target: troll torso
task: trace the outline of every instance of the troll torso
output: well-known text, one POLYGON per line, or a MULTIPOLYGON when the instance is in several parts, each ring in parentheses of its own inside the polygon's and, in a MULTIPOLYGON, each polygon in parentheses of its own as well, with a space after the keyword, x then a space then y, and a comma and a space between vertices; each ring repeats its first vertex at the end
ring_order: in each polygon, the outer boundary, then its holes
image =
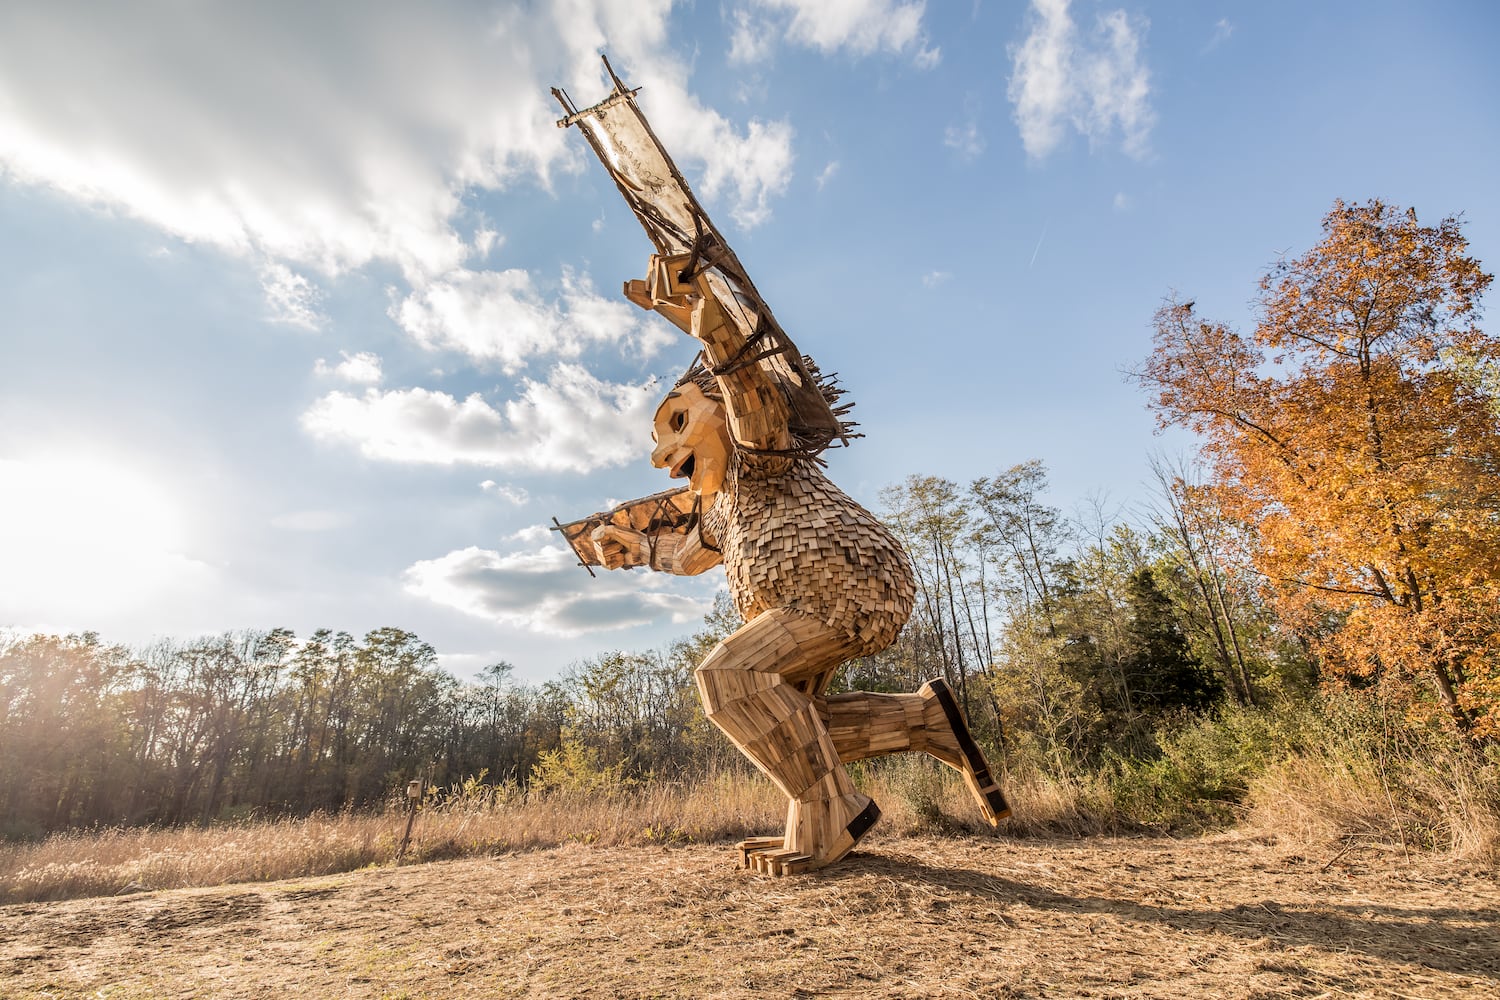
POLYGON ((770 608, 793 608, 812 615, 860 640, 864 656, 888 647, 910 615, 915 591, 910 564, 900 544, 873 515, 845 494, 810 460, 759 461, 740 454, 735 457, 729 478, 704 516, 705 534, 720 548, 731 592, 739 611, 748 620, 770 608))

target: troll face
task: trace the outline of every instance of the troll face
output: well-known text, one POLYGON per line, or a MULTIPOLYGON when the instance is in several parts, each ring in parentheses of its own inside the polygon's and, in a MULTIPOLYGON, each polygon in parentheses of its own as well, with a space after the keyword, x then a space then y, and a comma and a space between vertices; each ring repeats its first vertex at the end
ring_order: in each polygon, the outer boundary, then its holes
POLYGON ((719 491, 727 474, 732 450, 725 408, 721 402, 707 395, 695 383, 687 382, 668 394, 655 415, 653 437, 657 443, 650 460, 655 467, 668 469, 672 478, 686 478, 692 491, 706 498, 719 491))

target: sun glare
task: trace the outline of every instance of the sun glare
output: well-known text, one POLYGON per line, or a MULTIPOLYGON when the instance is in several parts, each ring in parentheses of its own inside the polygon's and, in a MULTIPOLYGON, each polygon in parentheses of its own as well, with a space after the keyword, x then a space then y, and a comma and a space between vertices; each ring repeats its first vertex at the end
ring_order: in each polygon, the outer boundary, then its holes
POLYGON ((117 461, 81 456, 0 459, 0 620, 24 607, 34 613, 63 615, 84 614, 101 601, 128 605, 148 596, 190 563, 181 554, 187 537, 177 501, 159 481, 117 461))

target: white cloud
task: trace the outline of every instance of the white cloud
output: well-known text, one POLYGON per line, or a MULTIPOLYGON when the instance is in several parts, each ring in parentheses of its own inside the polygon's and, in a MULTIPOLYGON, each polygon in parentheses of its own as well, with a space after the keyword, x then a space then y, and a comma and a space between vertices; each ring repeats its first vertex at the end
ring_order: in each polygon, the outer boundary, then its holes
POLYGON ((1140 56, 1140 40, 1148 24, 1117 9, 1097 16, 1092 34, 1082 38, 1069 13, 1069 0, 1032 0, 1033 14, 1030 34, 1020 46, 1012 48, 1013 72, 1008 89, 1024 148, 1032 157, 1044 157, 1060 145, 1070 127, 1097 144, 1118 135, 1126 154, 1139 158, 1148 154, 1148 137, 1155 118, 1150 103, 1150 75, 1140 56))
POLYGON ((913 65, 917 68, 923 70, 930 70, 936 68, 941 62, 941 50, 935 46, 920 48, 913 59, 913 65))
POLYGON ((327 319, 315 309, 319 296, 318 289, 304 276, 294 272, 284 264, 272 260, 261 264, 261 284, 273 321, 313 331, 320 330, 327 319))
POLYGON ((586 347, 604 343, 630 344, 633 356, 646 359, 677 339, 664 322, 621 299, 606 299, 595 292, 588 277, 565 268, 557 301, 545 301, 527 270, 477 271, 458 269, 416 289, 389 313, 423 348, 458 350, 475 361, 495 363, 509 375, 521 370, 534 355, 577 359, 586 347))
POLYGON ((290 0, 260 2, 143 0, 133 4, 0 4, 0 169, 13 181, 44 186, 136 218, 184 240, 287 268, 271 271, 266 290, 290 322, 315 322, 297 276, 309 271, 331 276, 376 261, 395 264, 413 285, 454 270, 496 245, 489 226, 465 207, 467 193, 547 180, 558 169, 584 169, 584 144, 555 128, 549 86, 560 83, 586 101, 606 93, 597 53, 606 48, 673 117, 672 132, 699 139, 673 145, 689 170, 702 161, 705 198, 723 196, 732 214, 748 224, 763 219, 789 176, 791 130, 783 123, 732 124, 688 95, 689 65, 671 55, 666 34, 672 0, 570 0, 566 3, 480 4, 451 0, 419 4, 308 5, 290 0))
POLYGON ((952 276, 949 272, 938 270, 934 270, 923 274, 921 278, 921 282, 924 287, 930 289, 935 288, 945 283, 950 280, 952 276))
POLYGON ((841 165, 839 160, 834 160, 829 162, 819 174, 816 179, 818 189, 822 190, 826 185, 830 181, 836 176, 840 169, 841 165))
POLYGON ((470 260, 481 261, 485 259, 498 247, 505 241, 498 231, 490 227, 489 221, 485 220, 480 223, 473 236, 471 246, 470 260))
POLYGON ((845 49, 861 57, 882 51, 894 54, 909 54, 919 68, 930 69, 940 61, 940 50, 929 45, 921 24, 926 4, 920 0, 747 0, 747 5, 733 9, 731 14, 734 24, 729 57, 731 62, 754 62, 770 57, 778 33, 790 42, 829 53, 845 49))
POLYGON ((325 359, 317 359, 314 366, 314 374, 320 377, 333 377, 358 384, 373 385, 379 384, 383 378, 382 364, 379 356, 369 352, 358 352, 352 355, 345 351, 339 351, 343 360, 336 365, 329 365, 325 359))
POLYGON ((983 153, 985 142, 976 121, 970 120, 960 125, 949 126, 945 131, 944 145, 955 151, 962 160, 971 161, 975 160, 983 153))
POLYGON ((1130 210, 1133 204, 1132 199, 1124 192, 1117 192, 1113 199, 1113 206, 1116 211, 1123 212, 1130 210))
POLYGON ((466 185, 500 186, 524 172, 544 173, 566 154, 556 137, 547 135, 546 91, 531 84, 527 26, 515 13, 492 14, 456 3, 434 8, 395 4, 330 7, 312 18, 308 7, 294 3, 202 3, 186 11, 171 2, 52 6, 44 17, 8 4, 0 18, 0 86, 10 99, 0 132, 0 160, 15 177, 122 210, 185 239, 333 273, 379 258, 418 273, 446 269, 463 258, 463 245, 449 223, 459 211, 458 192, 466 185))
POLYGON ((701 619, 712 605, 709 599, 676 593, 673 587, 692 586, 673 577, 641 571, 601 573, 591 579, 577 564, 576 557, 567 547, 553 544, 510 554, 471 546, 431 560, 417 561, 403 575, 406 591, 480 618, 541 632, 568 636, 664 621, 684 623, 701 619))
POLYGON ((784 192, 791 178, 793 158, 792 147, 793 130, 786 121, 750 120, 742 137, 724 117, 703 107, 682 88, 665 86, 654 67, 643 67, 639 76, 631 81, 644 87, 639 102, 662 141, 676 160, 697 160, 705 163, 700 182, 692 185, 711 201, 727 191, 735 192, 730 215, 742 227, 753 228, 770 218, 770 200, 784 192))
POLYGON ((1008 89, 1008 97, 1016 105, 1016 118, 1025 148, 1034 156, 1044 155, 1060 143, 1064 132, 1063 120, 1073 99, 1071 78, 1074 26, 1067 12, 1068 0, 1032 0, 1036 16, 1030 34, 1020 47, 1012 51, 1013 73, 1008 89))
POLYGON ((302 417, 302 427, 318 440, 356 446, 365 457, 390 461, 446 465, 471 464, 531 470, 584 472, 637 459, 649 450, 651 417, 660 399, 654 381, 639 385, 604 383, 577 365, 557 364, 545 382, 523 379, 521 396, 495 408, 476 393, 460 401, 447 393, 418 388, 384 391, 372 388, 358 396, 336 390, 316 401, 302 417))
POLYGON ((527 549, 537 548, 550 542, 555 542, 558 536, 554 532, 554 527, 544 524, 534 524, 522 528, 504 537, 501 541, 523 546, 527 549))
POLYGON ((507 484, 500 484, 492 480, 485 480, 479 484, 482 491, 491 494, 512 504, 519 506, 529 503, 530 495, 525 489, 507 484))
POLYGON ((1213 33, 1204 47, 1203 52, 1209 52, 1228 40, 1234 32, 1235 26, 1226 18, 1221 18, 1215 24, 1213 33))
POLYGON ((944 134, 944 145, 948 148, 954 150, 960 159, 966 162, 973 162, 981 156, 986 146, 985 139, 979 128, 980 100, 976 93, 970 91, 963 100, 963 121, 947 127, 944 134))
POLYGON ((753 14, 745 8, 738 8, 728 13, 732 24, 731 39, 728 59, 731 64, 747 64, 767 60, 774 52, 777 33, 775 26, 766 18, 753 14))

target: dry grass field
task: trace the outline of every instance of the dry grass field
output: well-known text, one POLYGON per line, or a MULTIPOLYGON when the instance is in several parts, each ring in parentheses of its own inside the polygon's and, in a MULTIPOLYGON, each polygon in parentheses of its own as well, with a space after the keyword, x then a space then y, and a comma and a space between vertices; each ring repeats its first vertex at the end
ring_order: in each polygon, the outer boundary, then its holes
POLYGON ((1484 770, 1447 778, 1424 770, 1398 805, 1380 775, 1334 758, 1271 769, 1253 786, 1236 831, 1191 838, 1133 837, 1096 786, 1029 777, 1012 781, 1013 798, 1026 806, 993 837, 954 774, 913 763, 864 775, 887 814, 853 857, 829 872, 777 880, 734 869, 733 840, 778 828, 784 803, 767 782, 733 775, 618 794, 518 796, 512 789, 467 784, 434 797, 419 815, 405 866, 393 862, 406 819, 400 811, 324 815, 214 827, 65 833, 31 844, 0 845, 0 1000, 173 998, 722 997, 1057 997, 1500 997, 1500 820, 1484 770))
MULTIPOLYGON (((115 895, 123 890, 186 888, 326 875, 390 863, 398 854, 407 820, 403 809, 344 812, 200 827, 103 829, 61 832, 34 843, 0 844, 0 904, 115 895)), ((786 801, 767 780, 729 772, 691 783, 658 783, 641 789, 523 795, 513 787, 467 783, 433 794, 415 822, 405 860, 419 862, 530 851, 576 842, 602 847, 658 847, 664 844, 721 843, 782 828, 786 801)), ((861 785, 883 805, 881 829, 889 833, 989 831, 956 772, 912 757, 876 776, 864 775, 861 785)), ((1023 796, 1028 809, 1007 822, 1005 832, 1016 837, 1109 833, 1113 824, 1090 811, 1081 788, 1034 776, 1028 781, 1012 783, 1012 793, 1023 796)))
POLYGON ((1259 838, 1227 834, 1195 839, 912 837, 876 832, 849 861, 828 873, 776 879, 735 870, 728 845, 629 847, 584 844, 303 879, 0 907, 0 994, 8 998, 525 997, 853 997, 1484 997, 1500 995, 1500 885, 1493 870, 1368 845, 1311 858, 1259 838))

